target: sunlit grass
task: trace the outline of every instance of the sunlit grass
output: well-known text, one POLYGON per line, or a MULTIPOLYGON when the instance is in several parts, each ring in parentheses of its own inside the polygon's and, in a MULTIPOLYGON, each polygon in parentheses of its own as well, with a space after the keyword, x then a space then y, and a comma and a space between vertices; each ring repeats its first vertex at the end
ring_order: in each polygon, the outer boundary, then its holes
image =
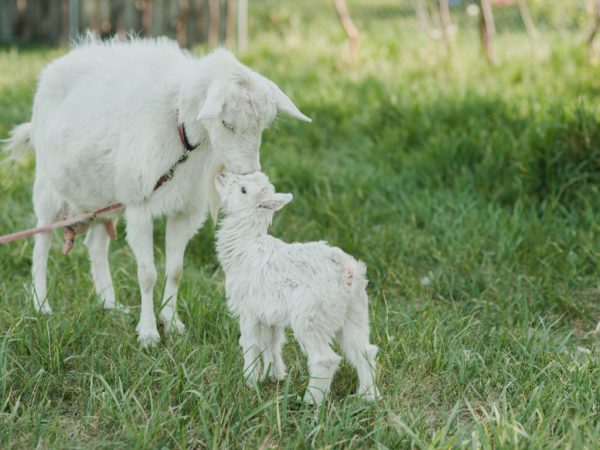
MULTIPOLYGON (((110 256, 118 298, 134 310, 129 316, 103 312, 96 304, 83 245, 78 245, 68 258, 61 256, 58 235, 50 258, 49 285, 55 315, 49 318, 35 316, 27 299, 31 242, 24 241, 0 248, 0 446, 68 448, 242 447, 395 448, 594 448, 600 440, 599 341, 590 334, 600 314, 598 285, 600 148, 597 70, 589 66, 578 34, 554 33, 531 45, 520 33, 498 35, 498 67, 489 67, 480 55, 476 35, 462 34, 449 61, 442 46, 387 20, 375 33, 364 34, 357 60, 345 57, 343 33, 333 26, 322 33, 295 23, 283 34, 277 27, 253 38, 251 50, 240 58, 280 84, 314 122, 308 126, 282 116, 264 136, 261 164, 280 190, 294 192, 294 201, 276 216, 272 233, 289 241, 325 239, 365 260, 369 269, 373 342, 380 346, 378 380, 383 399, 375 405, 365 405, 351 396, 358 382, 351 368, 344 364, 333 382, 332 402, 315 411, 296 402, 307 382, 306 364, 295 342, 284 351, 290 374, 286 382, 248 390, 243 383, 237 324, 225 308, 222 273, 215 261, 212 226, 208 223, 188 247, 179 311, 189 330, 185 336, 165 339, 155 351, 141 352, 133 335, 139 305, 135 263, 122 237, 112 247, 110 256)), ((44 65, 65 50, 0 51, 0 136, 29 117, 36 76, 44 65)), ((34 225, 29 198, 35 162, 0 166, 0 234, 34 225)), ((157 266, 164 267, 163 226, 155 231, 157 266)))

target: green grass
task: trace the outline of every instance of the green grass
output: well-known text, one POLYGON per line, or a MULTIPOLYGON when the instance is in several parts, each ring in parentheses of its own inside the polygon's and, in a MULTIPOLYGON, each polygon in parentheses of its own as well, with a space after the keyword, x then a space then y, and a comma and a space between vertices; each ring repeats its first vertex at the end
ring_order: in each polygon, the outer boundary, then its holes
MULTIPOLYGON (((222 275, 215 258, 212 226, 208 223, 188 247, 179 311, 189 330, 185 337, 165 337, 156 350, 143 352, 133 334, 139 308, 135 262, 122 237, 112 246, 110 257, 118 297, 134 311, 128 315, 104 312, 97 306, 81 242, 68 258, 61 255, 58 234, 49 261, 49 289, 55 314, 49 318, 35 316, 28 299, 31 241, 15 242, 0 251, 0 447, 29 448, 307 448, 600 448, 600 345, 591 332, 600 316, 599 264, 600 254, 600 123, 598 116, 598 69, 588 66, 581 35, 548 31, 538 43, 528 44, 524 35, 512 33, 498 35, 499 67, 489 68, 479 56, 475 35, 460 35, 453 61, 447 62, 441 49, 406 25, 380 19, 373 33, 365 33, 357 61, 344 59, 342 32, 333 26, 323 35, 301 24, 286 23, 286 35, 276 26, 256 38, 243 60, 279 83, 313 120, 311 126, 282 117, 264 135, 261 163, 280 191, 292 191, 296 199, 276 216, 272 233, 288 241, 325 239, 364 260, 369 268, 372 341, 380 346, 378 380, 383 399, 370 406, 351 396, 357 385, 355 372, 344 363, 334 380, 331 401, 321 408, 308 408, 297 402, 307 383, 306 362, 294 340, 284 349, 290 377, 282 384, 267 383, 254 392, 243 385, 237 321, 226 312, 222 275), (427 275, 432 282, 425 287, 419 281, 427 275)), ((36 77, 42 67, 65 50, 7 50, 0 50, 0 136, 5 137, 11 127, 29 118, 36 77)), ((32 160, 22 165, 0 165, 0 234, 34 225, 29 198, 35 165, 32 160)), ((164 224, 155 229, 157 266, 164 268, 164 224)), ((155 294, 157 308, 162 278, 155 294)))

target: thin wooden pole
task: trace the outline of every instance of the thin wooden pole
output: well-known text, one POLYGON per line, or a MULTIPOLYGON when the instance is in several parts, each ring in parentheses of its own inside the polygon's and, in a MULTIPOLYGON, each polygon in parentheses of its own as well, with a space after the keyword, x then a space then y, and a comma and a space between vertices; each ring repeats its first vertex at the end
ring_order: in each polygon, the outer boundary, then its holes
POLYGON ((536 28, 531 16, 528 5, 527 0, 517 0, 519 11, 527 32, 530 39, 534 40, 537 39, 538 35, 536 28))
POLYGON ((237 46, 239 51, 245 51, 248 46, 248 0, 238 0, 237 19, 237 33, 238 41, 237 46))
POLYGON ((495 64, 496 60, 493 42, 495 32, 495 28, 491 0, 481 0, 482 15, 480 22, 480 30, 481 34, 482 48, 490 64, 495 64))
POLYGON ((69 39, 74 40, 78 37, 79 33, 79 0, 70 0, 69 17, 69 39))
POLYGON ((449 0, 439 0, 439 9, 443 35, 446 46, 447 52, 448 57, 450 57, 452 52, 453 42, 453 26, 451 21, 449 5, 449 0))
POLYGON ((428 37, 434 40, 438 40, 442 38, 442 33, 438 29, 433 26, 431 22, 429 13, 425 4, 425 0, 415 0, 414 4, 416 16, 421 27, 428 37))
POLYGON ((333 0, 335 9, 341 24, 345 31, 347 35, 349 40, 351 57, 354 59, 356 55, 358 48, 358 44, 360 35, 357 29, 354 25, 350 17, 348 9, 346 5, 345 0, 333 0))
POLYGON ((178 44, 182 47, 188 47, 188 25, 190 13, 190 5, 188 0, 179 0, 179 16, 176 23, 176 32, 178 44))
POLYGON ((219 0, 208 0, 209 2, 210 23, 209 32, 209 46, 213 47, 217 46, 219 39, 220 12, 220 4, 219 0))
POLYGON ((236 4, 235 0, 227 0, 226 7, 227 8, 226 15, 227 13, 226 20, 226 43, 227 47, 232 48, 235 43, 235 19, 236 15, 235 14, 236 4))
POLYGON ((588 58, 591 63, 597 63, 598 57, 596 50, 595 42, 595 38, 597 34, 600 30, 600 0, 595 0, 593 6, 592 5, 593 23, 592 28, 589 34, 587 41, 588 58))

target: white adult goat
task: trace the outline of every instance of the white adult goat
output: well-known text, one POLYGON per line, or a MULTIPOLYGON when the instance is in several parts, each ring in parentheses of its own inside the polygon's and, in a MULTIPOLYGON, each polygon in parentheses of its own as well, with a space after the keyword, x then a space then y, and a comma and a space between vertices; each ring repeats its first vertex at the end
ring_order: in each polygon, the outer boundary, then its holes
MULTIPOLYGON (((189 240, 205 220, 209 209, 215 216, 219 202, 214 187, 214 178, 222 166, 235 173, 249 173, 260 169, 259 150, 262 132, 279 110, 301 120, 310 121, 274 83, 243 65, 228 50, 220 49, 198 59, 180 49, 175 42, 165 39, 100 42, 91 38, 51 64, 42 72, 35 97, 31 122, 15 127, 6 147, 16 158, 34 148, 37 160, 33 199, 38 225, 50 223, 61 217, 94 210, 116 202, 124 203, 128 242, 137 260, 141 298, 141 315, 137 329, 141 346, 150 346, 160 341, 153 309, 153 290, 157 277, 153 255, 153 217, 166 215, 166 284, 160 317, 168 331, 184 332, 185 328, 176 313, 177 290, 182 273, 184 251, 189 240), (157 181, 176 165, 172 179, 154 192, 157 181), (183 153, 197 145, 186 161, 176 166, 183 153)), ((105 308, 117 307, 107 256, 109 240, 103 223, 90 225, 85 242, 89 252, 95 288, 105 308)), ((39 312, 52 313, 47 298, 46 276, 50 234, 35 236, 32 273, 34 306, 39 312)))
POLYGON ((266 176, 260 172, 250 175, 219 174, 216 179, 216 187, 221 199, 224 217, 217 232, 217 253, 226 277, 225 288, 230 310, 240 318, 240 344, 244 353, 244 373, 251 386, 270 372, 272 377, 280 380, 285 377, 285 369, 281 354, 284 341, 284 327, 290 326, 307 355, 311 379, 304 398, 306 403, 320 403, 329 391, 331 381, 341 359, 329 346, 334 336, 347 357, 359 373, 359 394, 372 401, 377 395, 374 376, 377 347, 369 343, 369 329, 366 266, 338 248, 328 246, 325 242, 299 243, 288 244, 266 234, 275 212, 293 199, 291 194, 276 193, 266 176), (260 362, 261 355, 263 360, 263 370, 261 375, 260 362))

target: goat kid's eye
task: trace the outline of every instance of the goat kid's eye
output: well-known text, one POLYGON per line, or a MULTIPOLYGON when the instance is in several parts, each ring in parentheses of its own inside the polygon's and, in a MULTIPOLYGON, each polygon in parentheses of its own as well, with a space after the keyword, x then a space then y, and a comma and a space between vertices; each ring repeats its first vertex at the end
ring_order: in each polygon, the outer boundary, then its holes
POLYGON ((223 127, 229 131, 233 133, 235 133, 235 127, 232 125, 228 123, 223 120, 222 123, 223 127))
POLYGON ((241 192, 242 194, 246 194, 247 192, 245 187, 241 187, 241 192))

